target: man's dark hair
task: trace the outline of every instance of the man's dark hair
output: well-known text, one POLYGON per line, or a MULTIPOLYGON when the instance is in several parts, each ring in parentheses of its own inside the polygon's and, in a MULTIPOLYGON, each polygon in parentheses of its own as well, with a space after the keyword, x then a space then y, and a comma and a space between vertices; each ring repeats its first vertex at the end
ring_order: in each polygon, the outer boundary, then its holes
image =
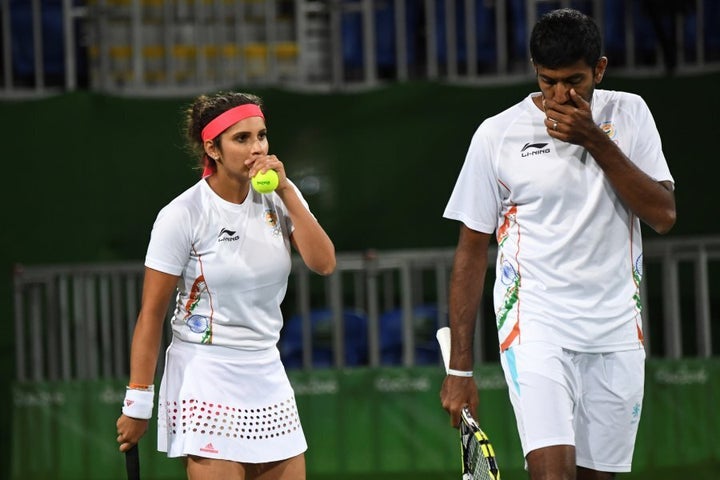
POLYGON ((595 67, 601 55, 602 42, 600 32, 592 18, 576 10, 567 8, 552 11, 545 14, 541 17, 533 29, 530 39, 530 51, 533 63, 552 69, 566 67, 575 63, 579 60, 583 60, 591 67, 595 67))

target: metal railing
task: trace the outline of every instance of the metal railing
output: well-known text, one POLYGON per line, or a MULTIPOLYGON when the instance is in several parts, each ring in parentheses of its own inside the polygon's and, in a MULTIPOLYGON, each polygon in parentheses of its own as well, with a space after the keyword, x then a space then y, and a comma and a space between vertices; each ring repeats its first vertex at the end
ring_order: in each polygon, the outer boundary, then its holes
POLYGON ((659 298, 650 303, 648 280, 642 283, 642 296, 644 300, 643 319, 646 345, 649 349, 658 330, 662 333, 664 357, 676 359, 684 356, 686 350, 693 350, 697 357, 707 358, 720 353, 720 345, 713 345, 713 335, 717 336, 720 331, 720 256, 720 236, 675 239, 670 238, 656 241, 645 242, 643 251, 646 273, 648 268, 656 267, 655 271, 650 271, 649 275, 654 275, 661 282, 659 298), (685 338, 684 332, 694 333, 692 340, 685 338), (662 319, 662 323, 650 323, 650 318, 662 319), (654 313, 656 309, 663 313, 659 318, 654 313), (694 318, 688 318, 691 314, 694 318))
MULTIPOLYGON (((293 368, 319 368, 312 357, 320 341, 330 341, 330 367, 349 367, 345 353, 349 346, 345 329, 358 327, 347 323, 345 311, 360 312, 367 341, 361 345, 367 355, 360 364, 374 366, 383 364, 382 333, 388 319, 384 312, 394 312, 402 341, 395 346, 396 364, 408 366, 428 360, 417 358, 419 342, 434 343, 434 329, 447 323, 447 290, 454 249, 440 249, 342 253, 338 255, 337 271, 329 277, 313 276, 295 257, 287 297, 284 303, 287 330, 292 321, 300 322, 300 337, 293 340, 300 344, 300 360, 293 368), (328 312, 325 339, 319 339, 312 315, 319 311, 328 312), (420 326, 417 307, 433 305, 430 322, 420 326)), ((16 375, 18 380, 56 380, 114 378, 127 375, 130 338, 140 303, 143 268, 139 262, 117 264, 18 266, 14 276, 14 300, 16 375)), ((709 357, 718 353, 720 270, 720 236, 707 237, 669 238, 646 241, 644 250, 643 317, 646 346, 651 355, 672 358, 687 356, 709 357)), ((477 321, 475 358, 480 362, 497 360, 497 351, 491 302, 488 286, 477 321)), ((489 268, 493 268, 495 251, 490 251, 489 268)), ((171 337, 168 329, 165 344, 171 337)))
POLYGON ((679 74, 720 70, 720 14, 716 0, 692 0, 660 3, 687 8, 641 10, 634 0, 173 0, 0 0, 2 71, 0 94, 5 98, 40 96, 81 88, 133 95, 175 95, 239 85, 280 85, 304 89, 343 89, 371 87, 383 82, 403 82, 416 79, 466 83, 492 83, 529 79, 532 72, 527 50, 527 35, 539 14, 553 7, 574 6, 594 16, 603 31, 614 72, 660 74, 671 68, 679 74))

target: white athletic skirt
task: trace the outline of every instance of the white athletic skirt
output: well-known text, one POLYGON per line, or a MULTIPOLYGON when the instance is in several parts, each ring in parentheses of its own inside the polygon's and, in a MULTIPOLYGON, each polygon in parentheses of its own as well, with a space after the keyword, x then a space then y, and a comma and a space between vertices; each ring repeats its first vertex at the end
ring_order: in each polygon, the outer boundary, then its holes
POLYGON ((165 368, 159 392, 158 409, 158 451, 167 452, 168 457, 178 457, 190 455, 248 463, 263 463, 291 458, 305 451, 307 447, 292 389, 276 348, 259 351, 248 351, 212 345, 192 344, 175 339, 167 349, 165 368))

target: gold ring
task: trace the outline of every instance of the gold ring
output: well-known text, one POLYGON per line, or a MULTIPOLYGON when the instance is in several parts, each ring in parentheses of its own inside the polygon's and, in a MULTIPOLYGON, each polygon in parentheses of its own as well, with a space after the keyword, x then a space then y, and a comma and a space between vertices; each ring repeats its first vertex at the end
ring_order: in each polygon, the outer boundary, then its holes
POLYGON ((553 130, 557 131, 558 129, 558 122, 556 121, 554 121, 553 126, 553 130))

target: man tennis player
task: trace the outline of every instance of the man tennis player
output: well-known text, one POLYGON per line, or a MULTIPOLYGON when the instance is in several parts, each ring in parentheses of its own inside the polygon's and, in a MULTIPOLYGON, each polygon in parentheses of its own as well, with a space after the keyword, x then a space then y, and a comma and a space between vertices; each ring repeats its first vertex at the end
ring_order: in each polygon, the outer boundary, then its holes
POLYGON ((461 408, 467 404, 475 414, 479 398, 472 376, 472 343, 477 309, 482 295, 490 236, 495 233, 498 245, 494 299, 501 358, 529 475, 532 480, 564 479, 601 480, 613 479, 616 472, 630 471, 643 394, 645 356, 640 312, 639 285, 642 275, 641 220, 661 234, 668 232, 675 222, 674 183, 662 151, 660 138, 648 106, 638 95, 597 89, 609 61, 601 55, 601 34, 591 18, 573 9, 560 9, 542 16, 531 33, 530 50, 540 92, 532 93, 517 104, 479 125, 443 216, 462 222, 450 286, 451 372, 445 379, 441 393, 442 406, 449 412, 453 427, 458 425, 461 408))

